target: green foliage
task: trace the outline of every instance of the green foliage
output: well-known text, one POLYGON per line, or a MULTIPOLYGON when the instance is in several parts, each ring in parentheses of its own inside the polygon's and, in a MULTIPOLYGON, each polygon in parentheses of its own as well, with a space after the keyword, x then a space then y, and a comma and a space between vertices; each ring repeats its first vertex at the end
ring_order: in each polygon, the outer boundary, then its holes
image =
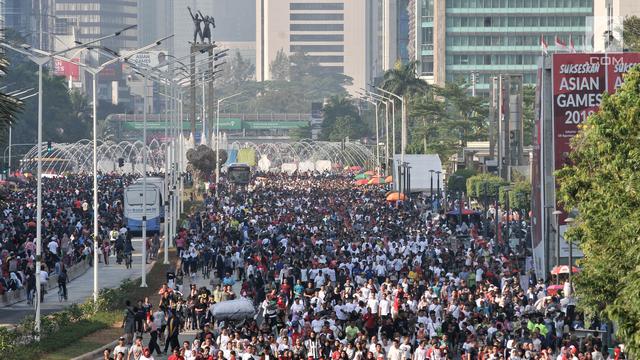
POLYGON ((523 146, 529 146, 533 144, 533 140, 535 127, 535 102, 536 86, 527 85, 523 87, 523 115, 522 113, 523 121, 523 146))
MULTIPOLYGON (((22 102, 18 99, 12 96, 8 95, 4 92, 0 90, 0 130, 4 130, 16 122, 16 115, 22 110, 23 106, 22 102)), ((0 74, 7 74, 8 70, 9 64, 8 60, 0 56, 0 74)))
POLYGON ((331 133, 329 135, 329 141, 333 141, 336 142, 341 141, 348 137, 352 140, 357 139, 362 137, 366 131, 366 129, 362 121, 357 118, 350 116, 341 116, 336 119, 333 125, 331 133))
POLYGON ((510 207, 513 209, 519 209, 523 210, 527 215, 531 207, 531 184, 526 181, 518 181, 511 187, 511 191, 509 193, 509 197, 510 207))
POLYGON ((485 196, 490 200, 495 200, 498 196, 500 188, 506 185, 506 182, 500 177, 489 174, 479 174, 466 179, 467 195, 476 200, 484 200, 485 196))
POLYGON ((420 79, 417 75, 416 69, 418 65, 418 61, 414 61, 406 63, 399 63, 392 69, 386 71, 383 76, 382 88, 395 94, 406 97, 413 94, 424 92, 429 89, 429 85, 424 80, 420 79))
POLYGON ((307 127, 294 129, 289 132, 289 135, 292 140, 296 140, 311 139, 312 135, 311 129, 308 125, 307 127))
POLYGON ((271 62, 270 67, 271 79, 276 80, 285 81, 289 79, 290 65, 289 57, 284 53, 283 49, 279 49, 274 60, 271 62))
POLYGON ((348 136, 353 139, 350 135, 351 131, 339 136, 339 132, 335 131, 339 118, 343 118, 340 125, 345 129, 346 128, 357 130, 357 137, 360 137, 362 129, 365 128, 362 123, 358 109, 351 98, 344 96, 332 96, 327 101, 323 109, 323 120, 322 129, 320 135, 320 140, 331 140, 332 136, 340 141, 348 136), (346 123, 344 118, 348 118, 353 124, 346 123), (335 136, 331 134, 336 133, 335 136))
POLYGON ((624 84, 614 95, 604 95, 599 112, 588 118, 572 141, 571 164, 563 168, 556 173, 560 186, 558 197, 564 208, 577 210, 577 221, 565 234, 565 238, 579 245, 586 256, 578 263, 584 270, 575 277, 576 294, 579 299, 578 305, 589 316, 596 316, 613 321, 618 326, 616 335, 635 358, 640 352, 640 251, 640 181, 640 69, 636 67, 627 73, 624 84))
POLYGON ((452 175, 448 177, 447 186, 448 192, 453 193, 460 191, 461 192, 466 193, 467 189, 466 185, 469 178, 476 175, 476 171, 472 169, 460 169, 453 173, 452 175))
POLYGON ((623 37, 624 47, 632 51, 640 51, 640 18, 636 16, 629 16, 624 19, 623 24, 623 37))
MULTIPOLYGON (((79 95, 69 91, 64 78, 53 76, 45 67, 43 77, 43 136, 43 140, 57 142, 72 142, 89 137, 92 125, 91 118, 91 112, 88 108, 88 102, 79 95)), ((12 53, 7 53, 12 65, 7 74, 2 80, 1 85, 9 85, 13 88, 19 84, 19 88, 30 89, 28 88, 38 89, 37 66, 23 56, 12 53)), ((16 116, 16 123, 13 129, 13 143, 35 143, 37 138, 37 97, 33 97, 25 101, 24 111, 16 116)))

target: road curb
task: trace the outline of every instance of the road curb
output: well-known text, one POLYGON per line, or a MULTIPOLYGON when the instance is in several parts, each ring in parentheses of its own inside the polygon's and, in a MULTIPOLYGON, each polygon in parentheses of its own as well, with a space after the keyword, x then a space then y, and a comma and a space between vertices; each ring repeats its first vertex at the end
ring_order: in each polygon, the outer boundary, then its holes
MULTIPOLYGON (((18 291, 14 291, 0 296, 0 307, 7 307, 27 300, 26 289, 23 288, 18 291)), ((91 266, 89 266, 89 259, 84 260, 67 268, 67 274, 69 282, 77 278, 86 273, 91 266)), ((47 291, 58 288, 57 275, 51 275, 45 287, 47 291)))
POLYGON ((116 346, 118 341, 116 340, 108 344, 104 345, 99 348, 92 351, 71 359, 72 360, 93 360, 97 359, 102 358, 102 354, 105 349, 109 349, 111 350, 116 346))

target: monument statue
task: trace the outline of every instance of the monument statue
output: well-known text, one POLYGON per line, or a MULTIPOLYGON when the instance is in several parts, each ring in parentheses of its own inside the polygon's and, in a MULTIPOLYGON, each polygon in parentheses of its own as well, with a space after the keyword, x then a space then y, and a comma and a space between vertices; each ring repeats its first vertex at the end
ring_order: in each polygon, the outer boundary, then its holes
POLYGON ((195 27, 194 32, 193 39, 194 37, 193 43, 196 44, 198 35, 200 35, 200 38, 202 42, 203 40, 203 33, 201 28, 201 24, 204 20, 204 19, 199 12, 194 15, 190 7, 189 6, 187 7, 191 16, 195 27))
POLYGON ((211 28, 215 28, 215 21, 213 17, 209 16, 210 15, 204 16, 199 10, 198 12, 204 23, 204 28, 202 34, 202 40, 203 44, 207 39, 209 44, 213 43, 212 42, 212 33, 211 28))

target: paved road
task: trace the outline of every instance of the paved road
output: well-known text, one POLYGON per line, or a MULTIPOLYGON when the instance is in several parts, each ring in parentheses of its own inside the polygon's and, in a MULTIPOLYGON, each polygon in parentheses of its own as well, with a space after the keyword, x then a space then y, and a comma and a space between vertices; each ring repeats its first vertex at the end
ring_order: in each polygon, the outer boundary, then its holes
MULTIPOLYGON (((187 341, 192 342, 197 334, 198 330, 187 330, 179 334, 179 343, 182 347, 182 342, 186 340, 187 341)), ((199 273, 194 282, 198 288, 205 286, 211 290, 210 279, 203 279, 199 273)), ((166 360, 171 354, 170 349, 169 354, 163 355, 153 354, 154 360, 166 360)), ((237 281, 233 287, 233 291, 237 294, 241 293, 240 292, 241 286, 241 282, 237 281)), ((147 346, 151 336, 147 333, 143 333, 143 345, 147 346)), ((185 278, 183 289, 189 290, 191 283, 191 279, 185 278)), ((100 360, 103 358, 101 356, 96 358, 96 360, 100 360)), ((161 349, 164 350, 164 346, 161 346, 161 349)))
MULTIPOLYGON (((68 301, 62 303, 58 300, 57 289, 50 289, 44 298, 44 302, 41 305, 41 313, 43 315, 62 310, 66 307, 74 303, 81 303, 92 297, 93 287, 93 268, 89 268, 86 273, 75 279, 67 284, 68 296, 68 301)), ((123 280, 133 278, 139 277, 141 273, 141 238, 133 238, 133 247, 137 250, 133 255, 133 261, 131 269, 126 269, 124 264, 118 265, 115 260, 115 256, 110 257, 110 262, 108 266, 103 263, 99 263, 99 288, 113 288, 119 286, 123 280)), ((25 301, 0 309, 0 326, 9 326, 18 323, 27 316, 35 314, 35 307, 25 301)), ((147 271, 151 269, 152 263, 147 266, 147 271)))

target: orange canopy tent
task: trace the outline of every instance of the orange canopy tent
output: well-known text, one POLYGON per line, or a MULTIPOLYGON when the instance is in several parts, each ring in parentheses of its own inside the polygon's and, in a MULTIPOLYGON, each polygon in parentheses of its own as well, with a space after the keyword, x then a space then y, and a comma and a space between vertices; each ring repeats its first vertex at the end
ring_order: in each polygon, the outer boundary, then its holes
POLYGON ((355 181, 355 184, 360 186, 363 185, 367 185, 369 181, 368 179, 360 179, 355 181))
POLYGON ((385 183, 392 183, 393 181, 393 177, 391 176, 387 176, 385 179, 385 183))
POLYGON ((400 201, 398 200, 404 201, 406 198, 407 197, 403 194, 398 192, 394 192, 390 194, 388 194, 386 199, 387 201, 391 202, 400 201))

